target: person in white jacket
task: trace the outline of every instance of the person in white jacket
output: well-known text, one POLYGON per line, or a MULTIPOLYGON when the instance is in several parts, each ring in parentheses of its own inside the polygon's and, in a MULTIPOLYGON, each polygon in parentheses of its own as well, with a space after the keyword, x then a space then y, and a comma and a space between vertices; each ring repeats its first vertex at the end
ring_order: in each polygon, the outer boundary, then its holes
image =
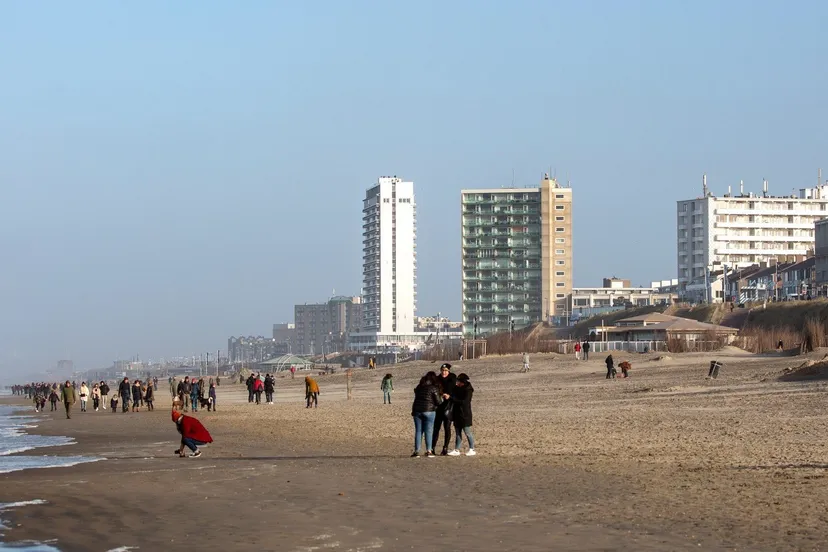
POLYGON ((88 387, 85 382, 82 382, 80 390, 81 412, 85 412, 87 411, 86 407, 90 392, 88 387))
POLYGON ((99 386, 96 382, 93 386, 92 393, 91 392, 93 403, 93 407, 96 413, 101 405, 101 392, 99 386))

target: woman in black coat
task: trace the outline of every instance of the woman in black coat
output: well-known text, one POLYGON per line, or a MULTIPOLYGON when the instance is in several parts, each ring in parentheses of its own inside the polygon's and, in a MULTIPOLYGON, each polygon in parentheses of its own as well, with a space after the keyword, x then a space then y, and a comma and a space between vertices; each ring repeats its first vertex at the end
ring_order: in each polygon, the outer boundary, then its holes
POLYGON ((606 379, 615 378, 616 371, 614 367, 614 361, 611 353, 605 360, 607 368, 607 372, 606 379))
POLYGON ((411 457, 419 457, 423 438, 425 438, 426 446, 426 457, 434 457, 432 442, 434 424, 436 411, 440 403, 440 388, 437 376, 434 372, 428 372, 420 381, 414 392, 415 396, 412 406, 412 413, 415 429, 415 446, 411 457))
POLYGON ((460 449, 462 448, 462 437, 465 433, 469 448, 465 456, 476 456, 474 437, 472 432, 473 418, 471 405, 474 389, 467 374, 461 373, 457 378, 454 390, 451 397, 453 405, 452 410, 453 421, 455 429, 455 449, 448 453, 449 456, 457 456, 461 455, 460 449))

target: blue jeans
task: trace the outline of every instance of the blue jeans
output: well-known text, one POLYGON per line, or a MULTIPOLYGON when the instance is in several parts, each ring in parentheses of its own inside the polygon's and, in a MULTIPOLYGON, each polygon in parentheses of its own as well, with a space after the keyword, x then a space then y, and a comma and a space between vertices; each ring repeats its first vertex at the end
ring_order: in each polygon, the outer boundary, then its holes
POLYGON ((465 433, 468 443, 470 449, 474 449, 474 438, 471 426, 466 426, 462 428, 455 426, 455 449, 460 450, 462 446, 462 434, 465 433))
POLYGON ((390 390, 386 390, 384 391, 383 392, 383 398, 384 404, 391 404, 391 392, 390 390))
POLYGON ((186 438, 182 437, 182 444, 189 448, 192 452, 196 452, 197 448, 197 445, 204 445, 205 443, 201 441, 195 440, 190 438, 186 438))
POLYGON ((431 445, 433 433, 434 422, 436 413, 432 411, 433 412, 416 412, 412 414, 414 419, 415 433, 415 442, 414 447, 415 451, 419 453, 423 437, 425 438, 427 451, 431 451, 431 445))
POLYGON ((198 408, 199 396, 197 395, 190 395, 190 400, 193 412, 197 412, 198 408))

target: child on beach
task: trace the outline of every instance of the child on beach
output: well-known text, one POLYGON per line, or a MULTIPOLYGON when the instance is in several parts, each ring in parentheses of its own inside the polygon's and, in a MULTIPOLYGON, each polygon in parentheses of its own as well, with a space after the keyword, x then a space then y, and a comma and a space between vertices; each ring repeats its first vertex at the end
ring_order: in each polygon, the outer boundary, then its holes
POLYGON ((51 404, 51 410, 49 411, 56 411, 57 409, 57 404, 59 400, 59 398, 56 389, 53 388, 51 391, 49 396, 49 400, 51 404))
POLYGON ((111 413, 115 413, 118 407, 119 398, 119 394, 113 394, 112 398, 110 399, 110 403, 111 413))
POLYGON ((216 388, 215 384, 211 383, 209 391, 209 398, 208 411, 216 411, 216 388))
POLYGON ((181 444, 178 450, 175 451, 179 457, 185 457, 184 450, 185 446, 192 451, 191 458, 199 457, 201 453, 197 446, 213 442, 212 437, 198 419, 183 414, 176 410, 172 410, 172 420, 176 425, 176 429, 181 435, 181 444))
POLYGON ((383 398, 384 404, 391 404, 391 394, 393 391, 393 375, 390 373, 386 374, 381 383, 381 389, 383 393, 383 398))
POLYGON ((462 448, 462 435, 465 433, 469 448, 465 456, 475 456, 476 452, 474 446, 474 437, 472 431, 472 421, 473 423, 471 404, 474 389, 467 374, 461 373, 457 378, 452 396, 453 408, 453 421, 455 428, 455 449, 448 453, 449 456, 457 456, 461 455, 460 449, 462 448))

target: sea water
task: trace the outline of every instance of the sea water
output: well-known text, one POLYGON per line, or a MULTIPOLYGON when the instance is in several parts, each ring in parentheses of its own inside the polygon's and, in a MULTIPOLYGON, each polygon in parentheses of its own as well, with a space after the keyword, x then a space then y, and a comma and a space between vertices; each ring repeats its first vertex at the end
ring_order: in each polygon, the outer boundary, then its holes
MULTIPOLYGON (((99 458, 80 456, 56 456, 45 454, 19 454, 35 450, 74 444, 74 440, 68 437, 31 435, 25 430, 36 428, 39 417, 32 406, 29 412, 25 407, 0 405, 0 474, 36 468, 62 467, 100 460, 99 458)), ((12 550, 24 552, 59 552, 59 549, 48 544, 31 542, 15 543, 4 543, 0 541, 0 550, 12 550)), ((3 512, 10 509, 44 503, 38 499, 30 501, 0 504, 0 539, 7 528, 3 523, 3 512)))

